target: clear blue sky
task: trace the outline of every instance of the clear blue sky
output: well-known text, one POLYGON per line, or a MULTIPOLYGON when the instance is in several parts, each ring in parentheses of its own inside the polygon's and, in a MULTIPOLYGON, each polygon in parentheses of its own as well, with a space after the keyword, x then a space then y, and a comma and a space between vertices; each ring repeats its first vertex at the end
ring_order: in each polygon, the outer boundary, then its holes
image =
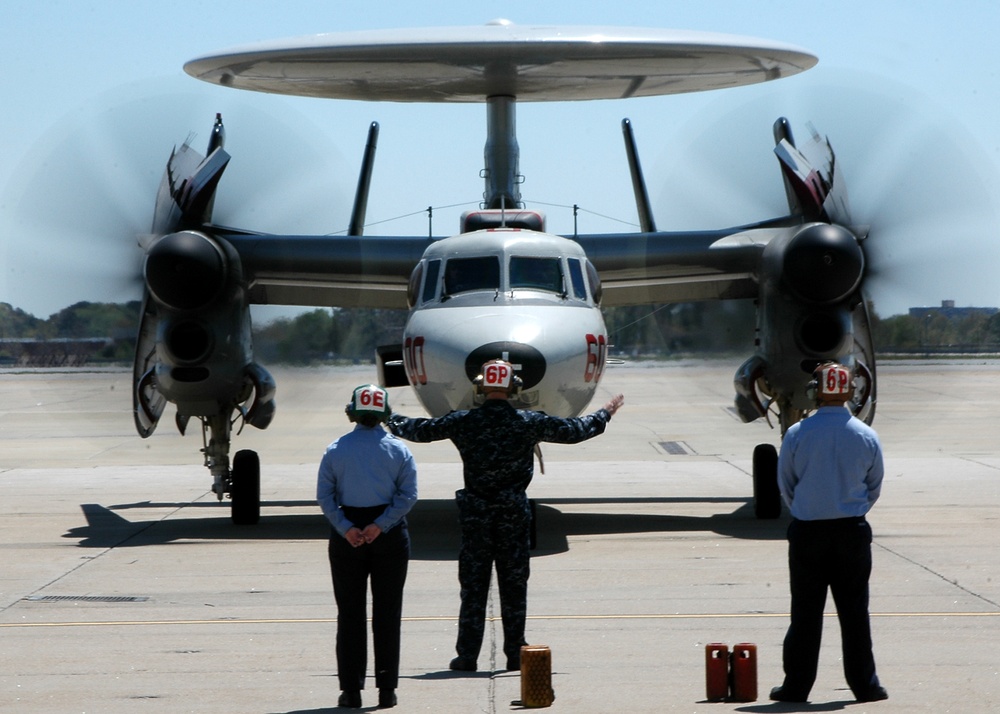
POLYGON ((714 228, 747 223, 785 211, 783 188, 772 149, 771 122, 787 114, 800 140, 811 125, 832 139, 858 222, 872 224, 873 296, 882 315, 953 298, 958 305, 1000 306, 996 261, 1000 217, 1000 50, 994 33, 1000 25, 1000 6, 990 0, 945 3, 929 0, 791 0, 612 3, 448 0, 367 3, 235 0, 118 3, 76 0, 6 0, 0 32, 3 108, 0 119, 0 299, 42 318, 78 300, 115 301, 137 296, 139 255, 132 236, 148 227, 156 187, 171 148, 191 135, 202 151, 215 111, 224 112, 232 161, 222 182, 216 216, 228 223, 261 230, 330 233, 345 229, 367 125, 379 120, 381 133, 368 216, 370 234, 426 234, 426 206, 435 206, 433 233, 455 232, 459 214, 480 200, 485 114, 483 106, 368 104, 245 93, 204 84, 182 73, 185 60, 236 45, 313 33, 403 27, 478 25, 501 16, 521 24, 638 26, 732 33, 797 44, 820 57, 815 69, 779 82, 717 92, 626 101, 519 105, 517 120, 525 202, 547 212, 552 232, 572 232, 572 204, 581 205, 580 232, 627 230, 636 220, 619 125, 627 115, 634 123, 659 229, 714 228))

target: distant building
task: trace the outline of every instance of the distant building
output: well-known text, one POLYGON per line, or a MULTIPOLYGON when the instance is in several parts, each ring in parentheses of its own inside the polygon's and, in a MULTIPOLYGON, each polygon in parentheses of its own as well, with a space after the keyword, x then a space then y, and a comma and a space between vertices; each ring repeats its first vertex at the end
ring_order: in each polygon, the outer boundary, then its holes
POLYGON ((910 307, 908 311, 909 316, 923 320, 932 317, 943 316, 951 320, 958 320, 977 315, 988 317, 1000 312, 1000 307, 955 307, 955 300, 943 300, 940 307, 910 307))

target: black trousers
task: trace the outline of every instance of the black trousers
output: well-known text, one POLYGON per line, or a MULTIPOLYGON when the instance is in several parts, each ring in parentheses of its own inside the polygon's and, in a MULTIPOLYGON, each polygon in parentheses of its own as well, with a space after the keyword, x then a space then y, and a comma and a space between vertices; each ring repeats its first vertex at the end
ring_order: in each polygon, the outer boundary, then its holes
POLYGON ((410 541, 405 519, 401 524, 383 533, 371 543, 355 548, 336 532, 331 535, 328 549, 334 593, 338 609, 336 647, 339 683, 342 690, 362 690, 364 686, 367 663, 367 593, 370 580, 372 599, 372 627, 374 646, 375 678, 377 688, 397 688, 399 672, 401 616, 403 593, 410 551, 410 541))
POLYGON ((492 571, 496 568, 504 637, 503 651, 508 658, 519 658, 521 646, 525 644, 527 586, 530 573, 530 504, 524 492, 514 492, 492 501, 487 501, 463 489, 456 493, 462 536, 458 568, 461 602, 456 650, 459 656, 476 660, 480 652, 485 632, 485 618, 492 571))
POLYGON ((846 518, 826 521, 805 521, 793 520, 788 530, 791 597, 791 623, 783 643, 784 687, 788 692, 807 697, 816 677, 823 624, 823 615, 828 588, 833 597, 841 630, 844 672, 848 684, 857 698, 879 685, 872 649, 869 615, 869 580, 872 564, 871 548, 872 530, 864 518, 846 518))

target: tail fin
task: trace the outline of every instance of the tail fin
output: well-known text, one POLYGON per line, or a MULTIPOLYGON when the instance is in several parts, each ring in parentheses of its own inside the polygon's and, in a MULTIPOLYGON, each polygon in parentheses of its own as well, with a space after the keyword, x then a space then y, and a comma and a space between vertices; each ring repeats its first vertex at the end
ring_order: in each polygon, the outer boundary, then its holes
POLYGON ((626 149, 631 178, 639 217, 641 230, 645 232, 655 232, 656 228, 644 178, 638 156, 638 151, 631 122, 627 117, 621 123, 626 149))
POLYGON ((828 139, 821 137, 814 131, 809 142, 800 149, 796 146, 786 118, 779 118, 774 124, 774 133, 776 142, 775 153, 781 163, 790 209, 793 214, 802 216, 806 221, 821 221, 847 225, 851 223, 846 187, 836 167, 835 155, 828 139))
POLYGON ((156 200, 152 230, 155 235, 210 223, 215 193, 222 175, 231 157, 222 147, 224 137, 221 116, 217 115, 209 145, 209 155, 205 158, 186 143, 171 153, 156 200))
POLYGON ((354 236, 361 236, 363 232, 370 186, 379 131, 379 126, 378 122, 371 122, 358 181, 355 199, 347 235, 354 236))

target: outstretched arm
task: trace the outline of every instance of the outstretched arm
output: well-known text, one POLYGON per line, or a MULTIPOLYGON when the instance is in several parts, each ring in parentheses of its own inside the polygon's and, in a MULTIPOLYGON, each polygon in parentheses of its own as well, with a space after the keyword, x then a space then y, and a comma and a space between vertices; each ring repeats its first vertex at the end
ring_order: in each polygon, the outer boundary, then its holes
POLYGON ((540 428, 537 434, 538 440, 557 443, 578 443, 602 434, 611 418, 624 403, 624 395, 618 394, 611 398, 601 409, 584 416, 573 418, 554 417, 535 412, 535 417, 540 428))
POLYGON ((602 408, 610 414, 608 415, 613 416, 624 403, 624 398, 623 394, 617 394, 608 401, 602 408))
POLYGON ((438 418, 410 418, 394 412, 387 421, 387 427, 393 435, 413 442, 430 442, 450 438, 453 419, 449 418, 457 412, 450 412, 449 414, 438 418))

